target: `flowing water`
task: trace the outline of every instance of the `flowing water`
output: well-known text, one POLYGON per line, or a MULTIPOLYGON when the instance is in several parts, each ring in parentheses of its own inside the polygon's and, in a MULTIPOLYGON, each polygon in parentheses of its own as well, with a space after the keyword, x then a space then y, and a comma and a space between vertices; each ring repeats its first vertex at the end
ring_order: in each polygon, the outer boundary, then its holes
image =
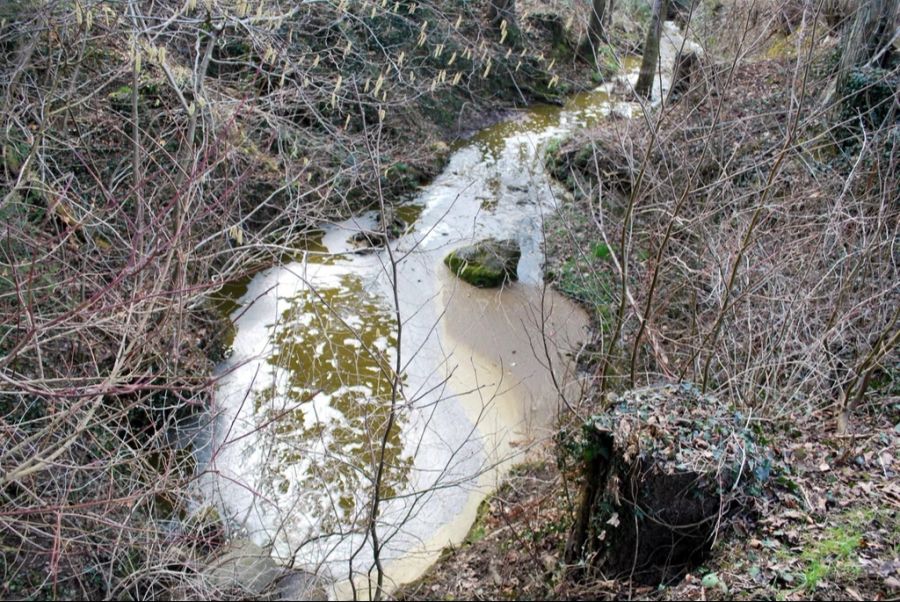
MULTIPOLYGON (((334 584, 333 597, 350 597, 348 578, 371 571, 373 556, 369 525, 374 476, 383 451, 385 469, 376 529, 389 585, 416 579, 436 558, 442 547, 464 539, 480 503, 514 461, 552 434, 563 395, 577 396, 578 381, 573 374, 573 358, 587 337, 587 318, 582 310, 542 285, 543 220, 556 209, 558 192, 543 171, 543 150, 550 141, 596 122, 613 111, 630 116, 637 106, 611 98, 614 83, 572 98, 565 107, 536 107, 480 132, 457 147, 443 173, 399 213, 411 226, 388 250, 359 254, 349 239, 360 230, 379 229, 375 212, 324 227, 299 261, 276 266, 249 281, 231 312, 236 331, 231 358, 220 368, 212 451, 205 460, 204 492, 235 527, 236 534, 270 550, 275 560, 311 571, 334 584), (522 249, 518 281, 496 290, 476 289, 458 280, 441 264, 448 251, 487 237, 518 239, 522 249), (392 408, 396 420, 387 431, 392 408)), ((636 80, 637 61, 625 61, 623 80, 636 80)))

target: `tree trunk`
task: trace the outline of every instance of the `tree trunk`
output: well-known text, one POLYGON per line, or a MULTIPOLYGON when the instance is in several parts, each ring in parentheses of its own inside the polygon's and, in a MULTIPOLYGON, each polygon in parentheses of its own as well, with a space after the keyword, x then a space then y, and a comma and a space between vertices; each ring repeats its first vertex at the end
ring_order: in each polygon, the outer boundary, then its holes
POLYGON ((593 58, 597 48, 605 39, 605 33, 604 18, 606 10, 607 0, 592 0, 592 6, 591 17, 587 33, 580 50, 581 55, 587 58, 593 58))
POLYGON ((894 0, 860 0, 854 5, 856 9, 844 20, 841 47, 841 56, 833 88, 826 100, 831 106, 832 119, 839 122, 857 123, 861 117, 866 127, 877 128, 889 115, 894 93, 892 84, 885 78, 883 69, 889 68, 897 51, 897 33, 900 29, 900 5, 894 0))
POLYGON ((852 19, 845 26, 842 43, 842 50, 838 74, 837 90, 840 95, 846 86, 847 80, 852 70, 863 66, 871 61, 876 66, 885 66, 892 53, 890 48, 900 16, 900 7, 895 0, 861 0, 852 19))
POLYGON ((565 564, 576 567, 580 560, 589 553, 588 546, 592 531, 591 524, 599 499, 608 483, 614 445, 614 439, 610 433, 596 430, 586 430, 584 434, 586 451, 584 461, 584 478, 578 508, 578 515, 567 540, 564 556, 565 564))
POLYGON ((654 0, 652 13, 644 48, 644 53, 639 77, 635 90, 637 94, 649 99, 652 95, 653 81, 656 75, 659 56, 660 39, 664 17, 667 9, 667 0, 654 0))

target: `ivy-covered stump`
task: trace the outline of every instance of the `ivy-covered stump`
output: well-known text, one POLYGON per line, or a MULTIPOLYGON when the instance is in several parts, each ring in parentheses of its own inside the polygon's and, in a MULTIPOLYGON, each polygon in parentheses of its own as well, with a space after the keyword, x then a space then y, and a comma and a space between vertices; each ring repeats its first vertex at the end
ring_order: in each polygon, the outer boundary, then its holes
POLYGON ((575 575, 598 572, 608 578, 629 578, 638 583, 652 585, 672 583, 707 557, 720 534, 731 527, 737 519, 750 513, 772 466, 768 451, 759 444, 746 416, 731 410, 710 396, 702 395, 693 385, 668 385, 636 390, 610 398, 609 412, 591 418, 584 424, 580 437, 571 445, 583 461, 583 481, 578 511, 566 548, 566 561, 575 575))

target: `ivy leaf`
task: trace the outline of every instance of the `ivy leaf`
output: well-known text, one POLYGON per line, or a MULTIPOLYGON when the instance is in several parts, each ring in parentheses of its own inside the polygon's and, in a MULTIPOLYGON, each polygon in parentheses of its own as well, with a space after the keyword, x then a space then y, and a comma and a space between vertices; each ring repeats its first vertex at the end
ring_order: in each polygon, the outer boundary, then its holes
POLYGON ((609 257, 611 253, 609 246, 603 243, 599 243, 593 246, 592 252, 595 258, 600 259, 605 259, 609 257))

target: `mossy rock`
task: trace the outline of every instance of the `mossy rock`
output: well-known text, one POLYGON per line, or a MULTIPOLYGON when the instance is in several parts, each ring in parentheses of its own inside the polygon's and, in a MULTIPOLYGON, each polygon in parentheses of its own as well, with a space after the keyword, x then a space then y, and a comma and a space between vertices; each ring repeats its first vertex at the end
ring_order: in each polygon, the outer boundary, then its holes
POLYGON ((108 94, 108 98, 113 108, 120 111, 127 110, 130 106, 131 99, 133 88, 128 85, 123 85, 108 94))
POLYGON ((445 265, 460 278, 471 285, 481 288, 487 288, 498 287, 511 280, 517 280, 517 265, 521 255, 519 244, 513 240, 506 240, 486 239, 475 244, 454 250, 444 260, 445 265))

